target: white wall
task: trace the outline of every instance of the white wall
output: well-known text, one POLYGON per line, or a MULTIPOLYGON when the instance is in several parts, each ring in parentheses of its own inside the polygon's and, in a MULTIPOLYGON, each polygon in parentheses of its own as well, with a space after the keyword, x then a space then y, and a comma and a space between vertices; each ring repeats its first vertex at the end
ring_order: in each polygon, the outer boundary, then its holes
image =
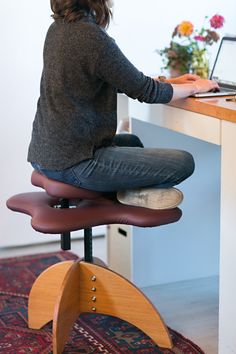
POLYGON ((42 63, 42 52, 44 37, 48 26, 51 21, 49 7, 49 0, 41 0, 37 2, 29 0, 22 0, 20 1, 1 1, 1 13, 0 32, 1 54, 0 59, 1 75, 0 98, 1 119, 0 160, 1 169, 0 182, 0 209, 1 213, 0 228, 0 247, 16 244, 23 244, 27 242, 34 242, 36 239, 41 240, 43 236, 33 231, 30 226, 29 217, 21 214, 13 213, 6 208, 5 203, 6 199, 14 194, 32 190, 30 183, 31 167, 26 161, 28 143, 30 138, 32 121, 35 113, 36 104, 39 93, 39 85, 42 63))
MULTIPOLYGON (((137 0, 114 0, 115 4, 114 9, 114 21, 109 32, 115 39, 129 59, 141 70, 148 74, 159 73, 162 65, 161 60, 155 50, 164 48, 170 41, 172 32, 177 24, 184 20, 189 20, 198 28, 201 26, 206 15, 210 17, 217 13, 225 17, 226 21, 224 26, 220 33, 222 35, 226 33, 236 35, 236 0, 203 0, 193 1, 185 0, 173 1, 147 0, 143 1, 137 0)), ((211 50, 214 54, 219 44, 215 44, 211 50)))
MULTIPOLYGON (((39 83, 42 66, 42 51, 44 39, 48 27, 51 22, 49 0, 41 0, 37 2, 30 0, 23 0, 19 1, 1 1, 0 41, 1 47, 0 65, 1 69, 0 106, 1 111, 0 160, 1 171, 0 178, 0 209, 1 213, 0 228, 0 247, 16 244, 41 240, 43 236, 34 232, 29 225, 29 217, 10 212, 5 206, 6 199, 11 195, 33 189, 30 184, 31 166, 26 162, 27 150, 31 132, 31 127, 35 112, 37 99, 39 94, 39 83)), ((236 23, 235 19, 236 9, 235 0, 198 1, 194 6, 186 0, 178 0, 178 7, 174 1, 170 12, 170 2, 151 0, 142 1, 134 0, 115 0, 115 18, 109 32, 116 40, 130 60, 142 70, 148 73, 159 73, 160 60, 155 52, 155 48, 161 48, 167 44, 174 26, 184 19, 188 19, 197 24, 201 23, 202 18, 207 14, 211 15, 217 12, 225 16, 226 20, 224 32, 236 33, 236 23)))

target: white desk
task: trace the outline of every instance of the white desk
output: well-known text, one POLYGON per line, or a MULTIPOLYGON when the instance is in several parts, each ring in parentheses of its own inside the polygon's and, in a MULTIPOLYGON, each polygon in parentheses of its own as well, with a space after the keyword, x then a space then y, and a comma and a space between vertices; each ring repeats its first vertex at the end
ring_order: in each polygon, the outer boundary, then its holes
POLYGON ((236 353, 235 319, 236 315, 236 174, 236 103, 225 102, 225 98, 213 99, 189 99, 177 102, 173 105, 154 105, 140 104, 121 95, 118 102, 123 117, 131 116, 132 131, 145 139, 148 145, 161 132, 152 146, 177 147, 185 149, 192 152, 197 161, 199 168, 199 175, 183 183, 183 189, 186 201, 183 205, 183 220, 178 223, 162 228, 151 229, 125 228, 129 237, 111 238, 109 245, 109 257, 114 259, 112 267, 130 278, 139 286, 151 285, 143 283, 137 275, 142 273, 143 279, 147 279, 150 269, 156 269, 156 277, 159 283, 181 280, 180 273, 182 271, 186 280, 191 273, 190 269, 193 265, 192 274, 194 278, 217 274, 219 269, 220 284, 219 289, 219 354, 226 354, 236 353), (175 276, 167 272, 159 276, 158 272, 165 267, 164 258, 158 264, 158 259, 153 262, 153 254, 159 254, 155 258, 161 258, 161 254, 166 253, 168 263, 172 263, 172 267, 176 268, 177 278, 170 279, 175 276), (119 263, 120 257, 114 257, 114 252, 124 255, 119 263), (180 257, 174 258, 180 251, 180 257), (200 192, 195 194, 195 187, 200 192), (204 199, 204 206, 200 203, 204 199), (144 257, 146 262, 141 263, 144 257), (198 258, 199 264, 195 265, 198 258), (186 256, 185 262, 182 258, 186 256), (157 249, 152 253, 153 248, 157 249), (160 237, 156 237, 157 232, 160 237), (164 141, 161 140, 164 135, 164 141), (190 257, 187 256, 190 251, 190 257))

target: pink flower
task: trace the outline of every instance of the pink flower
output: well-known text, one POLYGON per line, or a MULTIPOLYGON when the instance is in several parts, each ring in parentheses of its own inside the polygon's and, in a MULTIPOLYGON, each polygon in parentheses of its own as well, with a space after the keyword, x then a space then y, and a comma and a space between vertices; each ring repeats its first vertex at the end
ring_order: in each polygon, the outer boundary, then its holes
POLYGON ((197 35, 193 37, 195 38, 194 39, 198 41, 205 41, 205 37, 201 35, 197 35))
POLYGON ((211 27, 212 27, 216 29, 221 28, 223 25, 225 20, 223 16, 219 15, 215 14, 217 15, 215 15, 210 19, 210 23, 211 27))

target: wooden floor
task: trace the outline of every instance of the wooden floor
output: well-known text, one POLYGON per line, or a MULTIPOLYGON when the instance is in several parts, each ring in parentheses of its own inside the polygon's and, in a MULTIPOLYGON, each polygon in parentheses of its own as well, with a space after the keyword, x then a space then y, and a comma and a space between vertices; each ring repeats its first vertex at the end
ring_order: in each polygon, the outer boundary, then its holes
POLYGON ((218 331, 218 277, 212 277, 210 278, 206 278, 188 281, 186 281, 151 287, 142 289, 143 291, 158 309, 166 323, 170 327, 174 329, 200 346, 203 351, 207 354, 217 354, 218 331))

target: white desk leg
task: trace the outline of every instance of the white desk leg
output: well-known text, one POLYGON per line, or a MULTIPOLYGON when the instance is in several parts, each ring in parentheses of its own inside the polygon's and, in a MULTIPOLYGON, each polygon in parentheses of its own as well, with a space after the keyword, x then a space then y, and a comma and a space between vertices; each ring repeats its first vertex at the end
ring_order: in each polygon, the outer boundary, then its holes
POLYGON ((221 228, 220 251, 220 296, 219 319, 219 354, 229 354, 236 353, 236 296, 236 124, 230 122, 222 121, 222 144, 221 167, 221 228))

